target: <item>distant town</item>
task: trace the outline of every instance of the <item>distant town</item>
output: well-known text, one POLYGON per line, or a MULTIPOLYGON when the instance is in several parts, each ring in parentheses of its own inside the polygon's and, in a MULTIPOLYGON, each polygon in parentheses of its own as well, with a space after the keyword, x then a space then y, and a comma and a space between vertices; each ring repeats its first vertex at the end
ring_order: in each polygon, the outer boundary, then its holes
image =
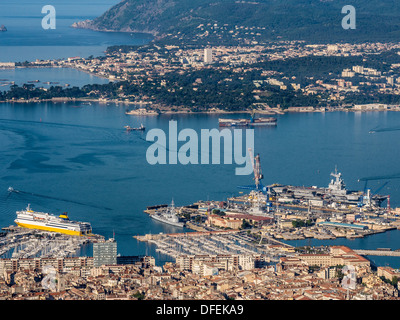
POLYGON ((393 110, 398 111, 400 92, 400 51, 398 43, 330 44, 308 44, 302 41, 284 41, 267 44, 251 44, 240 46, 209 46, 197 48, 192 45, 173 45, 153 43, 139 47, 119 46, 108 48, 105 56, 84 58, 75 56, 64 60, 39 60, 31 62, 17 62, 1 63, 0 68, 52 67, 56 68, 73 68, 110 80, 110 84, 96 85, 87 85, 81 88, 68 86, 61 87, 54 84, 46 88, 42 86, 39 80, 34 79, 20 87, 3 79, 0 85, 12 85, 10 90, 0 94, 0 100, 7 101, 24 102, 62 100, 66 101, 87 100, 124 103, 156 113, 171 112, 223 112, 256 111, 261 113, 278 114, 284 112, 302 112, 344 110, 348 111, 393 110))

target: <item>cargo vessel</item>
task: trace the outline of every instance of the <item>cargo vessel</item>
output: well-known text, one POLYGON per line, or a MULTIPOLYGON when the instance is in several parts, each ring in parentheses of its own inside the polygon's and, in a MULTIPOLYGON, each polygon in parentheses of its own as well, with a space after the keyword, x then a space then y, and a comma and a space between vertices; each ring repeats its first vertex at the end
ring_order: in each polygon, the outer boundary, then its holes
POLYGON ((219 121, 219 126, 222 127, 244 126, 248 127, 255 126, 273 126, 277 125, 277 118, 273 117, 261 118, 256 118, 252 117, 251 119, 224 119, 220 118, 219 121))
POLYGON ((161 211, 157 211, 153 214, 150 215, 151 218, 157 221, 172 225, 178 227, 184 227, 186 223, 180 221, 179 217, 177 215, 176 210, 174 205, 174 201, 172 201, 171 205, 165 210, 161 211))
POLYGON ((91 234, 92 230, 90 223, 86 222, 78 222, 69 220, 67 213, 64 213, 58 216, 53 215, 48 213, 40 212, 36 212, 31 209, 29 204, 26 209, 21 211, 17 211, 17 217, 14 222, 19 226, 25 228, 42 230, 61 233, 71 235, 81 236, 91 234))
POLYGON ((269 117, 265 118, 261 118, 251 119, 249 125, 251 126, 268 125, 276 125, 277 123, 277 118, 272 117, 269 117))
POLYGON ((144 131, 145 129, 145 125, 144 127, 142 123, 139 127, 135 127, 125 126, 124 128, 128 131, 144 131))

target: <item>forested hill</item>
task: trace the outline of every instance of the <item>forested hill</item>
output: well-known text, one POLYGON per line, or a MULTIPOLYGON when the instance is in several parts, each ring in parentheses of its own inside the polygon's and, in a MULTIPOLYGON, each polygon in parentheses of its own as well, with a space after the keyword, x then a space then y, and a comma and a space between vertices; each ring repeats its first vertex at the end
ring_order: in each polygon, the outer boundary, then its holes
MULTIPOLYGON (((190 39, 197 37, 203 39, 218 34, 218 38, 223 42, 228 39, 240 40, 246 37, 245 27, 253 29, 260 41, 281 39, 294 40, 305 40, 319 42, 347 41, 356 42, 372 41, 377 42, 400 41, 400 0, 392 0, 266 0, 239 1, 231 0, 123 0, 99 17, 92 21, 79 22, 75 27, 90 28, 98 30, 140 32, 148 32, 158 36, 175 35, 190 39), (347 15, 342 13, 342 8, 346 5, 352 5, 356 10, 356 30, 346 30, 342 28, 342 19, 347 15), (199 28, 208 25, 212 27, 216 24, 218 29, 199 28)), ((252 35, 249 29, 247 36, 252 35)))

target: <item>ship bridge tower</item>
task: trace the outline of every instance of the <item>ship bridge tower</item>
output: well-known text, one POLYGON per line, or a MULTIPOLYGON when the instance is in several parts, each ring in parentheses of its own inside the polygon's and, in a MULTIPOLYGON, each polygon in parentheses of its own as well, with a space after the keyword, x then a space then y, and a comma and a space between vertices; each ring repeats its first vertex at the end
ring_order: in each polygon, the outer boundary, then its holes
POLYGON ((331 176, 336 179, 332 179, 328 187, 331 191, 337 191, 335 192, 345 191, 346 189, 345 183, 344 182, 341 176, 341 173, 337 171, 337 166, 335 166, 335 172, 330 174, 332 175, 331 176))

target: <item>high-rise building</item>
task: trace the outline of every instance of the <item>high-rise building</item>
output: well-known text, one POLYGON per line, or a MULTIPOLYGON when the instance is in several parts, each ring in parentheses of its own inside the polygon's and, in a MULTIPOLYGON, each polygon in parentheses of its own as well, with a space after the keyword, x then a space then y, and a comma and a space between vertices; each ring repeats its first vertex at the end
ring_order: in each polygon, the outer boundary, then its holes
POLYGON ((102 242, 94 243, 93 246, 93 257, 94 259, 93 263, 94 267, 99 267, 103 265, 113 265, 117 264, 117 243, 114 238, 110 238, 109 240, 102 242))
POLYGON ((204 51, 204 63, 208 64, 211 63, 212 63, 212 49, 210 48, 205 48, 204 51))
POLYGON ((363 74, 364 72, 364 67, 362 66, 353 66, 353 71, 357 73, 363 74))

